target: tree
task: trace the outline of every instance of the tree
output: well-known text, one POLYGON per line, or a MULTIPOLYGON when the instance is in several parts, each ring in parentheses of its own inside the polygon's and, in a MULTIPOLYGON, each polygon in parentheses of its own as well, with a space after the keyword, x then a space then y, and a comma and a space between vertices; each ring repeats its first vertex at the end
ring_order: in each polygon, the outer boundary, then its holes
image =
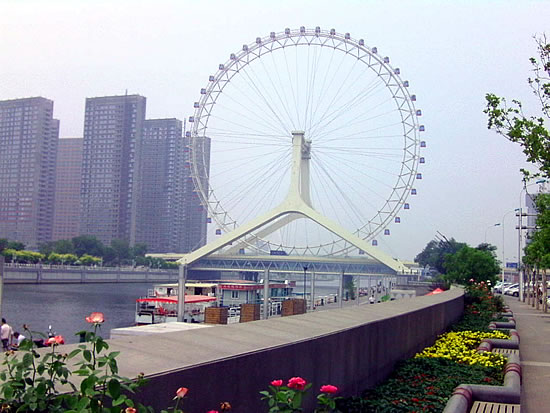
POLYGON ((540 103, 541 113, 537 115, 524 115, 522 102, 512 99, 512 105, 508 106, 506 99, 491 93, 486 95, 487 106, 484 111, 488 116, 488 127, 513 142, 519 143, 522 147, 528 161, 538 166, 539 172, 532 174, 523 168, 524 179, 541 176, 550 179, 550 133, 547 127, 547 123, 550 118, 550 46, 545 35, 534 39, 537 44, 538 58, 529 58, 533 68, 534 77, 528 78, 528 83, 540 103))
POLYGON ((415 257, 414 261, 418 263, 424 268, 428 264, 431 268, 435 268, 440 274, 445 274, 446 270, 444 266, 445 254, 454 254, 467 244, 457 242, 453 237, 449 240, 445 239, 439 240, 433 240, 429 242, 422 252, 415 257))
POLYGON ((71 240, 74 247, 74 252, 77 256, 81 256, 85 254, 96 256, 103 256, 104 252, 104 247, 103 243, 94 236, 86 235, 80 235, 82 236, 75 237, 71 240))
POLYGON ((136 243, 131 249, 131 255, 133 259, 136 259, 136 257, 144 257, 147 252, 147 245, 142 243, 136 243))
POLYGON ((113 239, 111 242, 111 248, 115 251, 116 260, 119 265, 123 264, 126 261, 131 258, 129 242, 125 240, 117 239, 113 239))
POLYGON ((491 251, 474 248, 464 245, 459 251, 453 254, 447 254, 444 261, 444 265, 446 272, 444 279, 449 282, 467 285, 472 278, 476 282, 490 282, 494 284, 497 280, 497 274, 501 271, 498 262, 491 251))

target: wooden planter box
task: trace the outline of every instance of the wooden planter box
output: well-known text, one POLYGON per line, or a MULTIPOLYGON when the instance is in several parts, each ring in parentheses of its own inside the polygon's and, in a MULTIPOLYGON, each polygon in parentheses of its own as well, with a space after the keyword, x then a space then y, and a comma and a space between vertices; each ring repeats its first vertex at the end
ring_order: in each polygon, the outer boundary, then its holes
POLYGON ((228 307, 207 307, 205 310, 205 324, 227 324, 228 316, 228 307))
POLYGON ((260 320, 260 304, 241 304, 240 309, 240 323, 253 321, 257 320, 260 320))
POLYGON ((306 313, 306 303, 305 299, 290 299, 282 302, 282 316, 288 316, 302 314, 306 313))

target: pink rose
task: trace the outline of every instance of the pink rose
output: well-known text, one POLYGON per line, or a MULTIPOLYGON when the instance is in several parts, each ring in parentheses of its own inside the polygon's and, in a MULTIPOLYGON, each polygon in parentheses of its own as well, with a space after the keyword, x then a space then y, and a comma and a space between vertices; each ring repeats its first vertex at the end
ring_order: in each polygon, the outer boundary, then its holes
POLYGON ((60 335, 56 335, 58 336, 51 337, 46 341, 46 345, 58 345, 63 344, 65 343, 64 338, 64 337, 60 335))
POLYGON ((105 321, 104 316, 104 314, 100 312, 92 312, 90 315, 85 318, 85 320, 89 323, 96 324, 100 324, 104 322, 105 321))
POLYGON ((339 391, 338 387, 331 385, 324 385, 320 387, 320 392, 331 394, 334 394, 338 392, 339 391))
POLYGON ((273 380, 270 384, 275 387, 279 387, 282 386, 283 382, 283 381, 279 379, 280 380, 273 380))
POLYGON ((304 390, 305 386, 308 383, 303 378, 299 377, 294 377, 290 379, 289 380, 287 386, 290 388, 298 390, 304 390))
POLYGON ((178 399, 184 398, 187 393, 189 388, 181 387, 176 391, 176 398, 180 398, 178 399))
POLYGON ((211 410, 206 413, 220 413, 216 410, 211 410))

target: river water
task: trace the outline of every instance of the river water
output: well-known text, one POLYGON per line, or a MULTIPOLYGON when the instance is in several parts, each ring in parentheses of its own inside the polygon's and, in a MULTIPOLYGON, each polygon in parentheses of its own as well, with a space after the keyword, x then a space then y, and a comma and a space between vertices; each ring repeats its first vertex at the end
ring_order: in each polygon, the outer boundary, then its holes
MULTIPOLYGON (((153 288, 153 283, 124 283, 116 284, 5 284, 4 289, 1 313, 15 331, 22 331, 22 325, 27 324, 31 330, 46 333, 50 324, 55 332, 64 336, 66 343, 74 343, 79 341, 74 333, 91 327, 84 318, 92 312, 97 311, 104 313, 106 322, 101 326, 101 335, 105 338, 109 338, 110 330, 114 328, 134 326, 135 308, 135 299, 147 295, 147 290, 153 288)), ((338 293, 338 282, 316 282, 316 296, 321 296, 338 293)), ((302 284, 295 288, 295 292, 302 292, 302 284)), ((309 282, 307 288, 309 292, 309 282)))

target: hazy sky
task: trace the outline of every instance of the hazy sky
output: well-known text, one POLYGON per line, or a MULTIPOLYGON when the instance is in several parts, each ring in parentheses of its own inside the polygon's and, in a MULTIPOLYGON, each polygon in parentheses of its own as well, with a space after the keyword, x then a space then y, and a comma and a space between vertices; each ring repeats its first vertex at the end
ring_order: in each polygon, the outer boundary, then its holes
MULTIPOLYGON (((504 214, 518 207, 522 186, 519 168, 526 167, 521 149, 486 128, 484 94, 489 92, 525 101, 527 108, 537 107, 525 80, 530 74, 529 57, 535 54, 533 35, 548 31, 549 1, 415 1, 230 1, 21 1, 0 0, 0 100, 41 95, 55 101, 54 116, 61 120, 61 137, 82 136, 85 97, 135 93, 147 96, 147 118, 174 117, 182 119, 193 114, 193 103, 217 67, 244 44, 270 32, 303 26, 349 32, 389 56, 394 66, 401 68, 402 77, 409 80, 426 128, 426 164, 420 166, 424 178, 417 185, 419 195, 411 201, 411 210, 401 214, 403 223, 391 226, 392 236, 381 239, 379 247, 392 255, 412 259, 438 231, 449 237, 475 245, 485 240, 497 245, 501 256, 503 231, 491 225, 503 220, 504 214)), ((517 255, 516 217, 510 212, 504 222, 505 258, 513 261, 517 255)))

